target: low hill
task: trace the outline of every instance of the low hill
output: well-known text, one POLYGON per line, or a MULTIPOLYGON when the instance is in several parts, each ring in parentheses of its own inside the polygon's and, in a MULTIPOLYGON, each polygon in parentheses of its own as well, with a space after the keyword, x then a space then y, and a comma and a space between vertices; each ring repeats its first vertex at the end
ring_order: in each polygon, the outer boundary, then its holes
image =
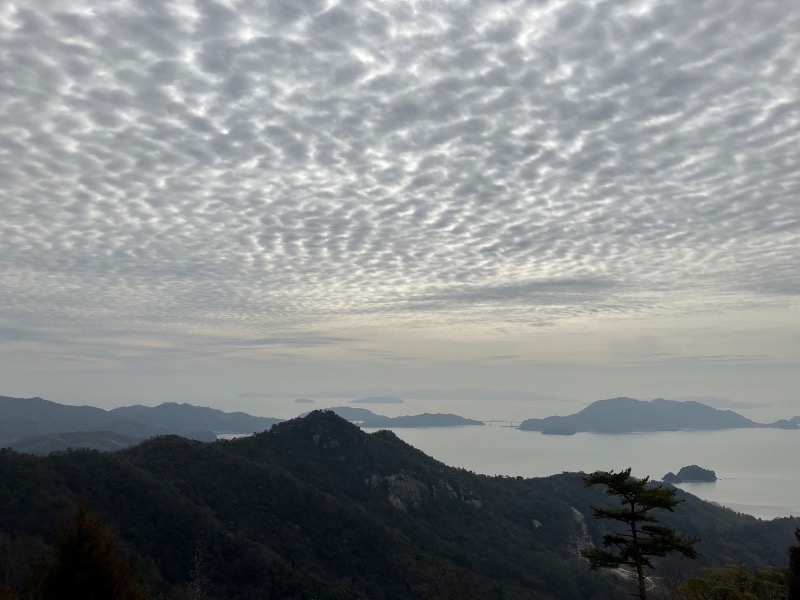
POLYGON ((621 433, 655 431, 670 431, 690 429, 701 430, 713 430, 739 428, 773 427, 784 428, 798 428, 786 422, 778 422, 771 424, 756 423, 730 410, 718 410, 695 401, 676 401, 661 399, 643 401, 625 397, 596 401, 577 413, 567 416, 554 416, 541 419, 529 419, 522 422, 518 429, 560 435, 569 435, 581 432, 612 433, 621 433))
POLYGON ((76 432, 54 433, 21 438, 13 442, 10 446, 16 452, 38 455, 46 455, 52 452, 63 451, 69 449, 83 449, 98 450, 104 452, 114 452, 134 445, 141 442, 141 439, 110 431, 102 431, 90 432, 76 432))
MULTIPOLYGON (((480 476, 443 465, 386 431, 368 434, 329 411, 314 411, 305 418, 289 420, 255 436, 206 445, 174 436, 159 437, 118 453, 72 452, 39 457, 0 451, 0 538, 37 540, 49 545, 59 525, 84 498, 132 552, 156 598, 180 598, 199 548, 208 577, 208 597, 247 600, 259 598, 305 598, 409 600, 423 596, 421 589, 445 586, 461 598, 567 600, 599 600, 627 597, 629 589, 613 575, 589 571, 577 550, 601 539, 606 529, 591 518, 592 506, 608 505, 610 499, 598 488, 587 488, 580 473, 537 479, 480 476)), ((702 501, 678 491, 685 503, 658 518, 686 535, 700 538, 701 564, 722 564, 725 557, 752 565, 783 565, 799 518, 764 522, 702 501)))

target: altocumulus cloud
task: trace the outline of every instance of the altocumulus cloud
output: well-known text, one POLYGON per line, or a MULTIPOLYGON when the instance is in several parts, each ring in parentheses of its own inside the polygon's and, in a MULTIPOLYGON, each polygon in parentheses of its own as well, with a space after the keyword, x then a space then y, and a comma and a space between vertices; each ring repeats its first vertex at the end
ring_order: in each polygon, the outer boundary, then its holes
POLYGON ((500 2, 144 1, 32 1, 0 5, 0 324, 19 338, 34 338, 36 331, 108 329, 150 335, 181 331, 240 341, 245 322, 254 345, 323 346, 338 343, 339 336, 318 333, 333 324, 415 319, 529 319, 532 323, 600 311, 624 312, 669 302, 667 290, 702 304, 727 295, 756 303, 796 297, 800 284, 800 4, 793 0, 700 0, 500 2))

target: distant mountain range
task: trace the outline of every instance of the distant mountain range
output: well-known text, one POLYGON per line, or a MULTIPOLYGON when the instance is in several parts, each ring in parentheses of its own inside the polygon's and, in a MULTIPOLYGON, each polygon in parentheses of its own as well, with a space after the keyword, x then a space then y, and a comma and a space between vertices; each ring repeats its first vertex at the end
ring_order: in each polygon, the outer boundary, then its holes
POLYGON ((175 434, 202 441, 215 441, 218 433, 229 432, 246 433, 262 431, 282 420, 278 419, 252 416, 241 412, 229 413, 214 409, 186 404, 166 403, 154 407, 136 406, 122 407, 107 411, 96 407, 63 405, 40 398, 16 398, 0 396, 0 446, 9 446, 22 451, 38 453, 81 447, 108 450, 138 442, 156 435, 175 434))
POLYGON ((405 402, 401 398, 394 396, 371 396, 353 400, 352 399, 351 403, 358 404, 402 404, 405 402))
POLYGON ((758 423, 729 410, 719 410, 695 401, 678 401, 659 399, 643 401, 625 397, 596 401, 577 413, 567 416, 553 416, 541 419, 529 419, 522 422, 518 429, 557 435, 570 435, 580 432, 613 433, 689 430, 715 430, 739 428, 770 428, 798 429, 800 418, 796 417, 791 420, 783 420, 768 424, 758 423))
POLYGON ((202 429, 218 433, 228 432, 233 433, 257 432, 262 431, 281 421, 280 419, 253 416, 243 412, 226 412, 212 408, 196 406, 189 404, 163 403, 154 407, 150 407, 139 405, 116 408, 108 412, 149 423, 162 428, 174 431, 192 429, 202 429))
MULTIPOLYGON (((174 434, 201 441, 215 441, 219 433, 248 433, 266 430, 282 420, 185 404, 166 403, 153 407, 138 405, 105 410, 96 407, 63 405, 40 398, 16 398, 0 396, 0 447, 11 447, 18 451, 39 454, 70 448, 87 448, 112 451, 135 444, 157 435, 174 434)), ((694 429, 703 430, 767 427, 790 429, 800 429, 800 416, 768 424, 757 423, 729 410, 718 410, 695 401, 676 401, 659 399, 648 402, 626 397, 597 401, 572 416, 525 420, 518 428, 548 434, 568 435, 580 432, 619 433, 694 429)), ((451 414, 424 414, 390 417, 354 406, 340 406, 329 409, 348 421, 355 422, 366 428, 403 428, 481 426, 482 422, 451 414)), ((377 403, 395 403, 400 398, 377 397, 361 399, 377 403)))

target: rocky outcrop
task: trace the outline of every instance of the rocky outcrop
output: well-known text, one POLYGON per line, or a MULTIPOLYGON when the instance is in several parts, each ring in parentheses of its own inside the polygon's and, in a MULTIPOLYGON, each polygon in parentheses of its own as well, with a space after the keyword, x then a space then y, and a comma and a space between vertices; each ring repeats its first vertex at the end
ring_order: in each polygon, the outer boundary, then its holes
POLYGON ((715 482, 718 478, 713 470, 705 469, 696 465, 681 467, 677 474, 670 472, 665 475, 662 480, 666 483, 672 484, 694 482, 715 482))
POLYGON ((583 552, 594 549, 595 545, 589 533, 584 515, 574 507, 570 507, 574 518, 574 522, 573 531, 568 544, 568 552, 578 559, 583 559, 583 552))
POLYGON ((460 486, 454 487, 449 481, 440 481, 430 486, 409 475, 400 473, 383 476, 375 474, 364 482, 373 490, 385 492, 390 503, 397 509, 405 511, 419 508, 427 502, 455 501, 464 503, 476 509, 482 508, 482 500, 475 496, 469 491, 460 486))

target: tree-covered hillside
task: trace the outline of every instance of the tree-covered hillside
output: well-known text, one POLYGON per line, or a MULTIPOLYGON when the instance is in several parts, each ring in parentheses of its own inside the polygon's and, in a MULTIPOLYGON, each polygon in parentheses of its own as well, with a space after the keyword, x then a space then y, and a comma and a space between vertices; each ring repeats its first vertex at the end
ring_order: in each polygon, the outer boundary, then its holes
MULTIPOLYGON (((154 598, 181 597, 190 578, 197 552, 201 552, 209 598, 419 598, 438 586, 458 586, 460 597, 499 598, 603 599, 624 597, 628 590, 618 578, 589 571, 578 553, 604 533, 591 518, 591 506, 607 502, 601 491, 586 488, 579 473, 537 479, 487 477, 444 466, 385 431, 369 435, 332 413, 317 411, 250 438, 206 444, 173 436, 157 438, 118 453, 72 452, 41 458, 6 451, 0 454, 0 531, 16 554, 28 556, 35 545, 45 554, 61 524, 72 517, 83 498, 127 548, 154 598)), ((698 539, 703 564, 721 564, 725 556, 751 564, 783 564, 798 521, 786 519, 765 523, 689 497, 673 514, 665 514, 662 522, 698 539)))

